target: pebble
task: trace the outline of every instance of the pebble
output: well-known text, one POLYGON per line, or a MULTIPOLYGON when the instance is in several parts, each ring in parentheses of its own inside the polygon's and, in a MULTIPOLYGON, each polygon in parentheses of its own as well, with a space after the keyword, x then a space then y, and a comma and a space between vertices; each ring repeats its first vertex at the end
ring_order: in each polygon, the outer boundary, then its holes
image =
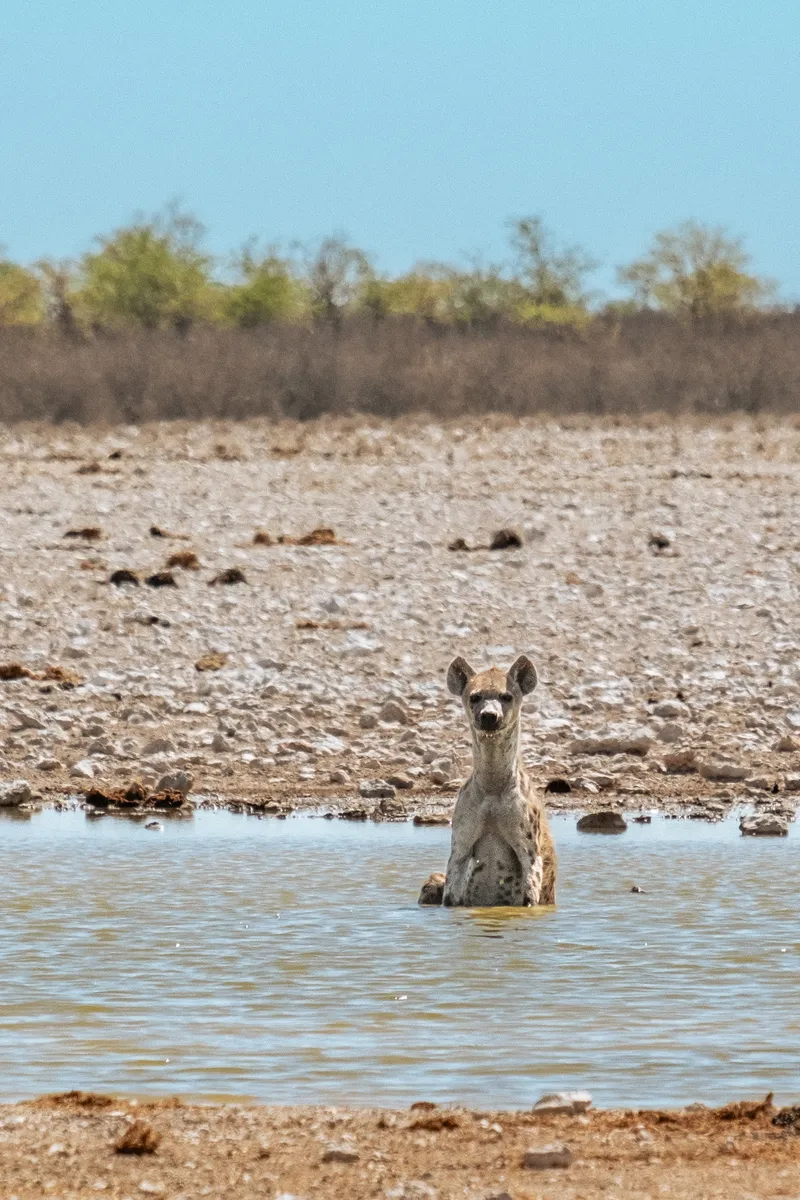
POLYGON ((144 828, 147 830, 159 832, 163 832, 164 828, 163 824, 158 821, 149 821, 145 823, 144 828))
POLYGON ((35 765, 37 770, 45 772, 50 772, 62 769, 63 764, 58 759, 46 757, 37 761, 35 765))

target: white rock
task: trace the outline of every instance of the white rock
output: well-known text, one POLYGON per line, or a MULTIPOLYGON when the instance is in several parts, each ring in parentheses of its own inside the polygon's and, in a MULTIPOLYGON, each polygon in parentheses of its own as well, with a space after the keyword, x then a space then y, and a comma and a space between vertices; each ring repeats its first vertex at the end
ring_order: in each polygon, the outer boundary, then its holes
POLYGON ((395 787, 382 780, 373 781, 367 780, 363 780, 359 782, 359 793, 362 798, 375 799, 385 798, 390 799, 396 797, 396 791, 395 787))
POLYGON ((688 706, 676 699, 672 699, 659 702, 653 707, 652 712, 654 716, 661 718, 671 718, 686 717, 690 716, 688 706))
POLYGON ((0 783, 0 807, 14 807, 30 801, 32 794, 30 784, 24 780, 14 780, 0 783))
POLYGON ((706 761, 698 764, 697 770, 701 777, 713 781, 732 781, 743 780, 749 775, 749 768, 731 762, 715 761, 706 761))
POLYGON ((95 774, 94 765, 90 759, 84 759, 75 763, 70 770, 70 776, 76 778, 90 780, 94 778, 95 774))

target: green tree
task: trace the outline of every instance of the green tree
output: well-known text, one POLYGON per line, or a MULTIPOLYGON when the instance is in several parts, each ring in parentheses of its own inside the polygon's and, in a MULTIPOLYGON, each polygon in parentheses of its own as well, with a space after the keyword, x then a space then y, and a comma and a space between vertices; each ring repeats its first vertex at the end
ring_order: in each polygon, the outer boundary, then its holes
POLYGON ((305 249, 305 282, 308 289, 312 315, 319 320, 338 322, 344 313, 359 305, 367 285, 374 277, 374 272, 368 257, 363 251, 350 245, 341 236, 331 236, 322 240, 317 247, 305 249))
POLYGON ((33 325, 42 321, 44 313, 44 298, 40 281, 32 271, 10 261, 0 258, 0 325, 33 325))
POLYGON ((533 216, 510 220, 510 241, 514 256, 512 275, 524 293, 522 303, 534 309, 585 308, 589 298, 584 289, 585 277, 599 265, 579 246, 557 250, 540 217, 533 216))
POLYGON ((774 286, 771 282, 748 273, 749 255, 744 251, 741 239, 730 237, 724 229, 709 227, 693 221, 686 221, 674 229, 657 233, 652 246, 643 257, 618 270, 618 280, 631 288, 638 305, 646 307, 656 307, 673 314, 699 319, 733 313, 757 306, 772 294, 774 286))
POLYGON ((140 220, 106 238, 101 238, 99 251, 87 254, 82 258, 76 304, 79 312, 93 323, 112 326, 138 325, 150 329, 170 327, 186 330, 195 320, 213 316, 215 296, 210 277, 212 259, 200 248, 204 229, 195 218, 173 207, 151 220, 140 220))
POLYGON ((301 316, 309 307, 307 292, 301 281, 297 279, 290 261, 280 257, 274 248, 258 258, 253 246, 246 246, 237 261, 241 282, 223 289, 220 307, 226 320, 242 328, 250 328, 280 320, 289 320, 301 316))

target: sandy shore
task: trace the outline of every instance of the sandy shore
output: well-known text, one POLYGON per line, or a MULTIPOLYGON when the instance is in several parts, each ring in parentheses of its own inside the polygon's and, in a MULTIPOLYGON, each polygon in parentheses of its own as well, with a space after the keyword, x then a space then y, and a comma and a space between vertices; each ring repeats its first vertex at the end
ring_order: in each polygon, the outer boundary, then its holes
POLYGON ((796 1197, 800 1192, 800 1126, 772 1124, 777 1112, 770 1104, 747 1102, 713 1110, 700 1107, 677 1111, 591 1111, 582 1116, 444 1109, 422 1103, 401 1111, 306 1107, 193 1106, 171 1101, 149 1104, 75 1093, 0 1108, 0 1193, 4 1199, 115 1197, 286 1197, 354 1200, 377 1197, 389 1200, 486 1200, 490 1197, 627 1200, 661 1197, 734 1200, 796 1197), (552 1146, 567 1151, 568 1166, 548 1169, 522 1165, 528 1152, 552 1146), (114 1148, 126 1134, 129 1144, 153 1148, 151 1153, 119 1153, 114 1148))
POLYGON ((571 790, 551 797, 554 807, 661 807, 715 817, 740 801, 792 815, 800 782, 800 677, 796 668, 798 430, 765 422, 632 426, 603 422, 517 422, 495 418, 449 425, 324 421, 305 426, 206 424, 97 429, 13 427, 2 436, 0 633, 4 660, 27 673, 0 683, 0 779, 25 779, 36 803, 141 780, 150 791, 179 771, 199 799, 285 808, 311 805, 387 817, 418 811, 447 814, 470 759, 462 715, 443 687, 444 670, 453 654, 508 664, 520 650, 535 657, 543 680, 525 719, 525 757, 538 779, 566 778, 571 790), (505 526, 520 531, 522 548, 481 550, 505 526), (335 541, 302 546, 303 536, 318 528, 332 529, 335 541), (591 752, 599 746, 637 746, 639 753, 610 756, 591 752), (176 586, 150 587, 143 581, 169 568, 176 586), (135 573, 141 585, 109 583, 119 569, 135 573), (53 665, 71 673, 77 686, 46 677, 53 665), (247 582, 208 584, 232 568, 247 582), (189 567, 167 563, 184 550, 197 556, 189 567), (260 529, 273 544, 253 544, 260 529), (447 549, 459 537, 471 550, 447 549))

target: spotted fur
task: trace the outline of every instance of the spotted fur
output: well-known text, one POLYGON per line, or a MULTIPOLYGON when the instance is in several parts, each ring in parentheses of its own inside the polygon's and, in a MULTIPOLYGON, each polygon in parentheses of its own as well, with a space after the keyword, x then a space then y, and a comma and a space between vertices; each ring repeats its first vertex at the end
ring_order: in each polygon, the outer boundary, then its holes
POLYGON ((459 792, 453 818, 451 851, 442 893, 444 906, 523 906, 555 903, 556 858, 547 819, 533 782, 522 764, 519 747, 519 722, 523 697, 537 686, 536 669, 526 656, 519 657, 507 673, 495 668, 477 673, 461 658, 455 659, 448 670, 448 689, 461 698, 469 721, 473 747, 473 772, 459 792))

